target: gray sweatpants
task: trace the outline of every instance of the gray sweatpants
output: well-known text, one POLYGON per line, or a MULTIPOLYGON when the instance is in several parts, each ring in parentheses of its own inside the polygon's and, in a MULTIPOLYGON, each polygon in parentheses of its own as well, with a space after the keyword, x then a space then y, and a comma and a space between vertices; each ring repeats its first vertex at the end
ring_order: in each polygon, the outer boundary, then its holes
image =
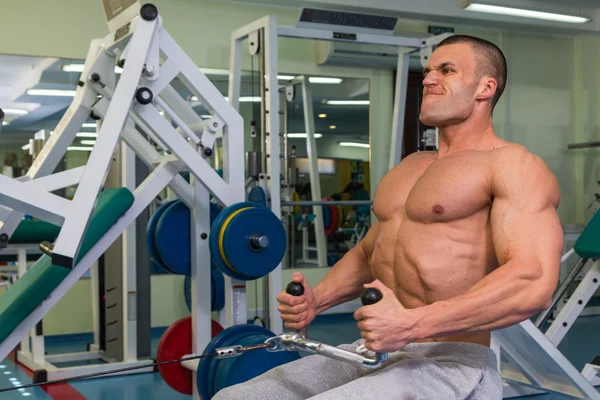
MULTIPOLYGON (((497 370, 496 355, 490 348, 481 345, 466 343, 416 343, 408 345, 398 352, 390 353, 387 362, 379 369, 370 369, 317 355, 311 355, 273 369, 247 382, 226 388, 218 392, 212 399, 219 400, 293 400, 300 399, 363 400, 367 399, 438 400, 494 400, 502 398, 502 383, 500 374, 497 370)), ((339 346, 353 351, 365 341, 361 339, 353 343, 339 346)))

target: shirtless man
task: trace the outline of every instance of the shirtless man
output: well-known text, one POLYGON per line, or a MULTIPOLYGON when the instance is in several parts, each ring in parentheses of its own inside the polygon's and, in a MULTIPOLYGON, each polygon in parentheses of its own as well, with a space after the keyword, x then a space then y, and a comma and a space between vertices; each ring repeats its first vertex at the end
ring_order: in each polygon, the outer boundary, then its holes
POLYGON ((343 257, 315 288, 311 288, 299 272, 292 279, 305 285, 305 294, 295 298, 283 292, 278 296, 279 308, 287 330, 298 330, 310 324, 316 315, 334 306, 357 298, 365 287, 375 287, 383 293, 383 300, 373 305, 361 307, 354 314, 363 339, 344 347, 355 350, 360 343, 373 352, 390 352, 388 361, 379 369, 371 370, 315 355, 276 368, 246 383, 228 388, 217 394, 218 399, 486 399, 501 399, 502 386, 495 355, 489 347, 491 332, 523 321, 548 307, 558 280, 563 234, 556 209, 559 203, 559 188, 556 180, 542 160, 519 145, 504 141, 495 135, 492 125, 492 112, 506 84, 506 61, 501 51, 494 44, 472 37, 455 35, 439 44, 424 71, 424 87, 420 118, 425 124, 439 128, 439 151, 413 153, 387 173, 376 189, 372 210, 377 219, 363 240, 343 257))

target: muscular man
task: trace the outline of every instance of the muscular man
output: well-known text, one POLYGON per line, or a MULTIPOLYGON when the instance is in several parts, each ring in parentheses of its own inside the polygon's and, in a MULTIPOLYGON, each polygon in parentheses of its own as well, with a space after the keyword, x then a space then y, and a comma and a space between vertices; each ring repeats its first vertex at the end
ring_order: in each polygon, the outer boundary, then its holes
POLYGON ((425 124, 439 128, 439 151, 413 153, 388 172, 376 189, 372 210, 377 220, 363 240, 337 263, 313 290, 299 272, 292 279, 305 285, 305 295, 296 298, 282 292, 278 297, 279 307, 286 329, 297 330, 308 325, 320 312, 358 297, 365 287, 376 287, 384 294, 379 303, 358 309, 354 314, 363 339, 344 347, 353 350, 361 343, 374 352, 391 352, 388 361, 381 369, 371 370, 315 355, 276 368, 246 383, 226 389, 216 396, 220 399, 486 399, 501 399, 502 387, 494 352, 489 348, 490 332, 521 322, 548 307, 558 280, 563 235, 556 209, 559 203, 559 188, 556 180, 542 160, 519 145, 507 142, 496 136, 492 126, 492 112, 506 85, 507 73, 506 61, 500 49, 485 40, 456 34, 437 46, 424 71, 423 94, 420 118, 425 124))

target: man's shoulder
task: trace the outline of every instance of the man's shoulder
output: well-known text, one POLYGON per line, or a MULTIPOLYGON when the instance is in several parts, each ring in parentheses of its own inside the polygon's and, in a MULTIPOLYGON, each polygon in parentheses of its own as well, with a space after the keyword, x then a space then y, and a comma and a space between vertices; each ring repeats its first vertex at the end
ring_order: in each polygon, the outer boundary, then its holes
POLYGON ((520 144, 509 142, 503 142, 496 147, 491 151, 493 167, 496 172, 514 172, 519 171, 523 173, 550 172, 546 164, 541 157, 535 154, 524 146, 520 144))
POLYGON ((524 146, 519 144, 506 142, 507 143, 493 150, 492 166, 492 170, 494 186, 501 191, 515 191, 523 193, 533 191, 549 197, 553 203, 558 204, 560 195, 560 189, 555 175, 549 168, 542 158, 535 154, 524 146))

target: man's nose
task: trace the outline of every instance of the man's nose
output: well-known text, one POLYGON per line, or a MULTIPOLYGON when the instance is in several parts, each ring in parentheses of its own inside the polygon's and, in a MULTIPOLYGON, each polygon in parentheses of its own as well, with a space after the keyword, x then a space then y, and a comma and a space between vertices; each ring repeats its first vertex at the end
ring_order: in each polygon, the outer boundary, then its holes
POLYGON ((438 79, 437 74, 435 71, 431 71, 424 77, 423 82, 423 86, 426 87, 430 87, 434 86, 438 83, 438 79))

